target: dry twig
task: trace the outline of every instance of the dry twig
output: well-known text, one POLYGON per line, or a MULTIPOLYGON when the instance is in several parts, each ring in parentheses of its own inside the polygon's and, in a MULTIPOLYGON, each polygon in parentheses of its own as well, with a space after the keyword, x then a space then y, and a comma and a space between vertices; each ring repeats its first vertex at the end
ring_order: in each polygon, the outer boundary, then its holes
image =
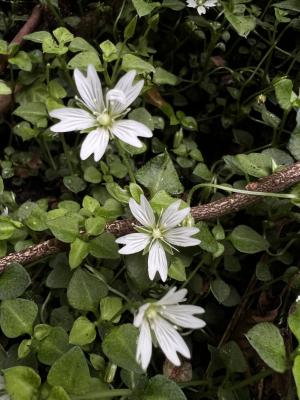
MULTIPOLYGON (((236 212, 261 200, 263 197, 247 194, 234 194, 206 204, 193 207, 190 212, 196 221, 205 220, 209 220, 221 217, 230 213, 236 212)), ((0 272, 4 270, 6 266, 13 262, 17 262, 24 265, 38 260, 48 256, 56 254, 67 249, 68 246, 56 239, 51 239, 42 243, 31 246, 22 251, 10 254, 4 257, 0 258, 0 272)), ((280 192, 300 181, 300 162, 299 162, 286 167, 279 171, 267 177, 251 183, 246 186, 246 190, 262 192, 280 192)), ((117 220, 106 225, 106 231, 118 236, 133 232, 136 221, 133 219, 125 219, 123 220, 117 220)))

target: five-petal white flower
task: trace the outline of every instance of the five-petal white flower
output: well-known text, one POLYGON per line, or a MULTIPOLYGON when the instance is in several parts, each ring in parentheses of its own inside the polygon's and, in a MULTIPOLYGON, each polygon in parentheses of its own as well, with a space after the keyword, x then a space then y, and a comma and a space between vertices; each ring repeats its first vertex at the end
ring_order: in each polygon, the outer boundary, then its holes
POLYGON ((74 77, 77 89, 82 99, 78 99, 84 109, 68 107, 53 110, 49 113, 51 117, 60 119, 61 121, 50 128, 53 132, 67 132, 75 130, 91 130, 84 140, 81 147, 80 156, 82 160, 87 159, 93 153, 95 161, 99 161, 102 157, 107 147, 110 137, 115 137, 135 147, 142 147, 142 143, 137 136, 150 138, 153 134, 148 127, 141 123, 136 121, 122 118, 128 113, 130 104, 137 98, 143 87, 144 81, 140 79, 137 83, 133 84, 136 73, 134 70, 127 72, 117 83, 114 89, 108 90, 104 99, 100 80, 93 65, 89 65, 87 69, 87 78, 77 69, 74 70, 74 77))
POLYGON ((130 199, 129 204, 130 209, 133 215, 142 226, 136 226, 137 233, 128 234, 117 239, 115 242, 126 245, 118 251, 121 254, 132 254, 140 251, 149 252, 148 263, 148 273, 151 280, 155 279, 154 278, 157 271, 163 281, 166 281, 168 273, 168 264, 165 250, 172 254, 172 249, 176 246, 186 247, 198 245, 200 240, 190 237, 200 231, 195 227, 177 227, 190 212, 190 206, 179 211, 180 200, 175 201, 165 210, 161 214, 157 221, 151 206, 145 197, 142 194, 140 206, 134 199, 130 199))
POLYGON ((218 0, 187 0, 187 5, 188 7, 197 8, 197 11, 199 15, 205 14, 208 8, 210 8, 216 6, 218 2, 218 0))
POLYGON ((206 325, 204 321, 194 316, 194 314, 203 314, 205 310, 201 307, 193 305, 185 305, 177 304, 186 300, 185 297, 187 293, 186 289, 177 290, 175 286, 163 297, 160 300, 153 303, 147 303, 141 306, 134 318, 134 324, 140 331, 137 344, 136 357, 137 362, 146 370, 150 361, 152 353, 152 341, 155 346, 158 344, 168 360, 176 366, 180 366, 181 362, 177 354, 178 352, 186 358, 191 358, 190 350, 177 330, 180 327, 190 329, 197 329, 202 328, 206 325))

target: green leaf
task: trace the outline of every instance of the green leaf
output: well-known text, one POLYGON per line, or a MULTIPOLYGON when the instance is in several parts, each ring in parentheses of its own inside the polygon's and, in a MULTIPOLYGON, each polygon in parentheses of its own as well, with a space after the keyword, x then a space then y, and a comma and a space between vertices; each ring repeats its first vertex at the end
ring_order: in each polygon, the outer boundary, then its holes
POLYGON ((288 324, 290 329, 297 339, 300 344, 300 302, 295 302, 290 309, 289 315, 288 318, 288 324))
POLYGON ((137 16, 136 16, 131 19, 131 20, 125 28, 124 31, 124 38, 126 41, 130 39, 134 35, 137 21, 137 16))
POLYGON ((71 243, 69 255, 69 264, 71 269, 77 268, 87 256, 89 253, 89 243, 84 241, 79 238, 76 238, 74 242, 71 243))
POLYGON ((106 188, 110 195, 118 201, 127 205, 131 196, 130 195, 126 189, 122 189, 116 182, 106 183, 106 188))
POLYGON ((65 353, 70 349, 69 339, 67 334, 62 327, 49 327, 49 331, 46 336, 46 337, 41 340, 38 344, 38 348, 37 355, 39 361, 44 364, 50 366, 65 353))
POLYGON ((186 275, 185 266, 181 259, 179 257, 175 257, 173 258, 168 271, 168 275, 169 277, 182 282, 186 280, 186 275))
POLYGON ((96 313, 98 309, 101 298, 106 296, 108 291, 105 285, 87 272, 79 267, 74 273, 69 283, 67 294, 68 300, 71 306, 76 309, 84 311, 90 311, 96 313))
POLYGON ((59 358, 52 366, 48 374, 47 379, 48 383, 53 386, 60 386, 64 388, 68 393, 73 394, 84 394, 88 391, 89 387, 90 379, 89 369, 84 355, 82 351, 79 347, 74 347, 59 358))
POLYGON ((263 251, 267 250, 270 245, 268 241, 263 237, 251 228, 245 225, 239 225, 233 230, 229 237, 230 240, 235 248, 242 253, 253 254, 263 251))
POLYGON ((118 57, 118 51, 116 46, 109 40, 106 40, 99 45, 103 53, 103 57, 104 61, 109 62, 116 60, 118 57))
POLYGON ((77 68, 82 69, 87 69, 88 65, 92 64, 95 67, 96 71, 103 71, 103 69, 101 61, 98 55, 95 51, 84 51, 77 54, 69 61, 67 65, 69 69, 73 69, 77 68))
POLYGON ((112 329, 105 337, 102 343, 102 348, 105 355, 109 358, 111 362, 127 370, 137 373, 143 373, 141 368, 136 361, 135 356, 137 339, 138 337, 138 331, 133 325, 129 324, 125 324, 112 329))
POLYGON ((140 18, 149 14, 156 8, 161 6, 162 5, 158 2, 147 2, 143 0, 132 0, 132 2, 140 18))
POLYGON ((162 375, 157 375, 150 379, 142 395, 141 400, 187 400, 185 395, 180 388, 175 382, 168 379, 162 375))
POLYGON ((24 36, 24 39, 32 41, 36 43, 43 43, 45 39, 52 39, 52 37, 50 33, 46 31, 38 31, 24 36))
POLYGON ((227 369, 232 372, 237 372, 242 373, 247 371, 248 367, 246 360, 243 353, 240 348, 236 342, 231 340, 225 344, 220 348, 220 355, 227 369))
POLYGON ((122 299, 118 297, 114 296, 108 296, 106 297, 101 299, 100 302, 100 311, 101 319, 104 320, 111 321, 115 323, 119 322, 121 315, 112 320, 112 319, 122 308, 122 299))
POLYGON ((64 389, 60 386, 54 386, 56 387, 52 387, 48 397, 47 396, 47 400, 70 400, 70 398, 64 389))
POLYGON ((99 236, 95 238, 90 241, 90 254, 97 258, 112 259, 116 259, 120 258, 120 256, 118 252, 118 246, 115 241, 115 237, 111 233, 105 232, 99 236))
POLYGON ((39 376, 32 368, 25 366, 16 366, 11 368, 10 368, 3 371, 4 376, 5 380, 5 389, 8 394, 12 400, 38 400, 38 390, 41 384, 41 380, 39 376))
POLYGON ((14 57, 10 57, 8 60, 9 63, 15 65, 20 69, 26 71, 31 71, 32 67, 31 59, 27 53, 23 51, 19 51, 14 57))
POLYGON ((90 183, 100 183, 102 179, 102 175, 101 175, 100 171, 98 171, 96 167, 92 166, 90 166, 84 170, 84 180, 90 183))
POLYGON ((214 296, 220 303, 222 303, 227 299, 230 294, 230 286, 220 278, 217 278, 211 282, 211 289, 214 296))
POLYGON ((24 121, 22 121, 13 127, 13 133, 21 137, 23 141, 29 140, 35 137, 37 137, 40 131, 38 128, 34 127, 31 126, 28 122, 24 121))
POLYGON ((129 113, 129 118, 142 123, 147 126, 150 130, 154 130, 154 122, 152 117, 150 113, 143 107, 140 107, 135 109, 129 113))
POLYGON ((105 219, 101 217, 91 217, 85 220, 85 229, 87 234, 90 235, 97 236, 101 234, 104 231, 106 223, 105 219))
POLYGON ((132 54, 125 54, 122 58, 122 62, 121 69, 125 71, 129 71, 133 69, 136 70, 137 74, 142 74, 146 73, 155 72, 155 69, 152 64, 149 63, 145 61, 139 57, 132 54))
POLYGON ((7 300, 2 301, 0 308, 0 325, 3 332, 6 336, 10 338, 14 338, 20 336, 24 334, 32 334, 32 328, 38 312, 38 308, 36 304, 32 301, 20 298, 17 299, 7 300))
POLYGON ((197 238, 202 241, 199 245, 202 249, 208 252, 213 254, 217 252, 218 250, 218 243, 210 231, 207 224, 206 223, 201 221, 202 222, 198 222, 195 226, 199 228, 199 232, 196 236, 192 236, 197 238))
POLYGON ((294 360, 293 368, 292 369, 295 382, 297 391, 298 398, 300 398, 300 355, 297 355, 294 360))
POLYGON ((300 134, 298 133, 291 135, 288 144, 288 149, 293 156, 297 161, 300 161, 300 134))
POLYGON ((166 84, 174 86, 178 84, 179 82, 179 78, 175 75, 160 67, 158 67, 157 69, 156 67, 155 73, 153 77, 153 80, 157 85, 161 85, 166 84))
POLYGON ((171 159, 166 151, 164 154, 161 154, 153 158, 149 161, 142 167, 136 172, 136 178, 139 183, 143 185, 150 190, 152 196, 160 190, 164 190, 170 194, 178 194, 182 193, 184 188, 179 180, 178 176, 171 159))
POLYGON ((63 182, 67 189, 68 188, 71 192, 75 193, 78 193, 82 191, 86 188, 86 184, 83 179, 79 177, 76 175, 69 175, 71 176, 66 176, 63 178, 63 182))
POLYGON ((81 316, 75 320, 70 333, 69 340, 70 343, 76 345, 81 345, 79 346, 85 345, 91 343, 95 340, 96 336, 96 331, 95 324, 94 324, 85 317, 81 316))
POLYGON ((288 365, 287 360, 286 351, 283 339, 278 328, 271 323, 267 322, 263 322, 256 325, 247 332, 246 336, 248 340, 252 346, 257 352, 264 362, 275 371, 283 373, 287 369, 288 365))
POLYGON ((12 89, 11 88, 5 81, 1 80, 0 81, 0 95, 10 95, 12 93, 12 89))
POLYGON ((65 243, 69 243, 74 242, 79 234, 79 225, 78 220, 73 214, 67 215, 58 216, 57 218, 53 218, 52 214, 48 212, 46 222, 48 227, 56 238, 65 243))
POLYGON ((272 5, 273 7, 277 7, 283 9, 292 10, 290 11, 300 12, 300 5, 298 0, 286 0, 272 5))
POLYGON ((245 173, 258 178, 264 177, 269 175, 272 171, 272 161, 271 157, 266 154, 260 153, 253 153, 249 154, 240 154, 235 157, 239 164, 239 168, 245 173))
POLYGON ((183 1, 179 0, 163 0, 162 5, 162 7, 164 7, 172 9, 172 10, 179 11, 186 7, 186 5, 183 1))
POLYGON ((13 263, 6 267, 4 271, 0 276, 0 300, 4 300, 11 299, 21 296, 25 291, 30 284, 31 284, 31 280, 29 275, 23 266, 17 263, 13 263))
POLYGON ((21 105, 12 113, 16 115, 35 125, 40 128, 44 128, 47 127, 47 111, 44 103, 38 102, 29 102, 21 105))
POLYGON ((77 52, 84 51, 95 52, 97 55, 97 52, 95 48, 89 44, 86 40, 81 37, 75 37, 71 42, 69 45, 69 50, 73 52, 77 52))
POLYGON ((53 32, 54 37, 56 38, 58 42, 63 44, 71 42, 73 40, 74 36, 69 30, 63 27, 56 28, 53 32))
POLYGON ((253 15, 248 16, 238 15, 234 15, 225 5, 224 10, 224 12, 225 16, 228 21, 240 36, 247 37, 249 33, 255 29, 256 25, 256 19, 253 15))
POLYGON ((292 105, 291 101, 292 99, 293 87, 293 83, 291 80, 287 79, 280 79, 279 81, 275 83, 275 91, 276 97, 281 108, 287 111, 291 109, 292 105))
POLYGON ((8 44, 5 40, 1 39, 0 40, 0 54, 4 54, 4 55, 8 54, 8 44))

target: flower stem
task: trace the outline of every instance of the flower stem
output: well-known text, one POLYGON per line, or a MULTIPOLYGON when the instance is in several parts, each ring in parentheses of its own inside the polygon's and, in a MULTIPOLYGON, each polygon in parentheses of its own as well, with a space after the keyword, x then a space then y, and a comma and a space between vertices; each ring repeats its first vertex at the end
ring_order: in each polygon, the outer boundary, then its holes
POLYGON ((252 384, 274 373, 274 371, 270 369, 266 369, 254 375, 231 386, 227 388, 227 389, 231 391, 236 390, 241 388, 252 384))
POLYGON ((119 139, 115 139, 115 142, 118 152, 122 159, 124 163, 127 168, 131 182, 136 183, 136 181, 132 167, 128 158, 128 156, 122 147, 119 141, 119 139))
POLYGON ((69 152, 65 139, 63 132, 62 134, 61 132, 60 137, 62 144, 64 152, 68 166, 69 169, 71 174, 73 174, 73 169, 71 161, 69 154, 69 152))
POLYGON ((203 187, 209 187, 224 190, 230 192, 242 194, 252 195, 256 196, 273 197, 277 198, 294 199, 298 197, 294 194, 277 193, 267 192, 259 192, 250 190, 238 189, 222 185, 209 183, 200 183, 202 184, 195 185, 190 191, 187 198, 187 203, 190 204, 192 197, 196 190, 197 190, 203 187))
MULTIPOLYGON (((132 393, 133 392, 129 389, 110 389, 112 390, 107 390, 101 391, 101 393, 98 392, 93 394, 89 394, 88 397, 91 400, 95 400, 109 398, 125 396, 129 397, 132 393)), ((72 396, 72 400, 85 400, 87 397, 86 393, 85 395, 78 395, 72 396)))

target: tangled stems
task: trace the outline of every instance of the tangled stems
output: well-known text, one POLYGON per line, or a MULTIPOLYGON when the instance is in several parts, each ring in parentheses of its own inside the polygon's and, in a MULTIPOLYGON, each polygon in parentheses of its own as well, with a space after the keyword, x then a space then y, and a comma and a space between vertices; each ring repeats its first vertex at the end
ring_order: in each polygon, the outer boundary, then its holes
POLYGON ((251 190, 239 189, 234 188, 222 185, 210 183, 200 183, 202 184, 195 185, 189 192, 186 202, 190 205, 192 197, 197 190, 205 187, 214 188, 227 191, 230 192, 249 195, 268 197, 282 198, 287 199, 296 199, 298 196, 294 194, 277 193, 267 192, 260 192, 251 190))

